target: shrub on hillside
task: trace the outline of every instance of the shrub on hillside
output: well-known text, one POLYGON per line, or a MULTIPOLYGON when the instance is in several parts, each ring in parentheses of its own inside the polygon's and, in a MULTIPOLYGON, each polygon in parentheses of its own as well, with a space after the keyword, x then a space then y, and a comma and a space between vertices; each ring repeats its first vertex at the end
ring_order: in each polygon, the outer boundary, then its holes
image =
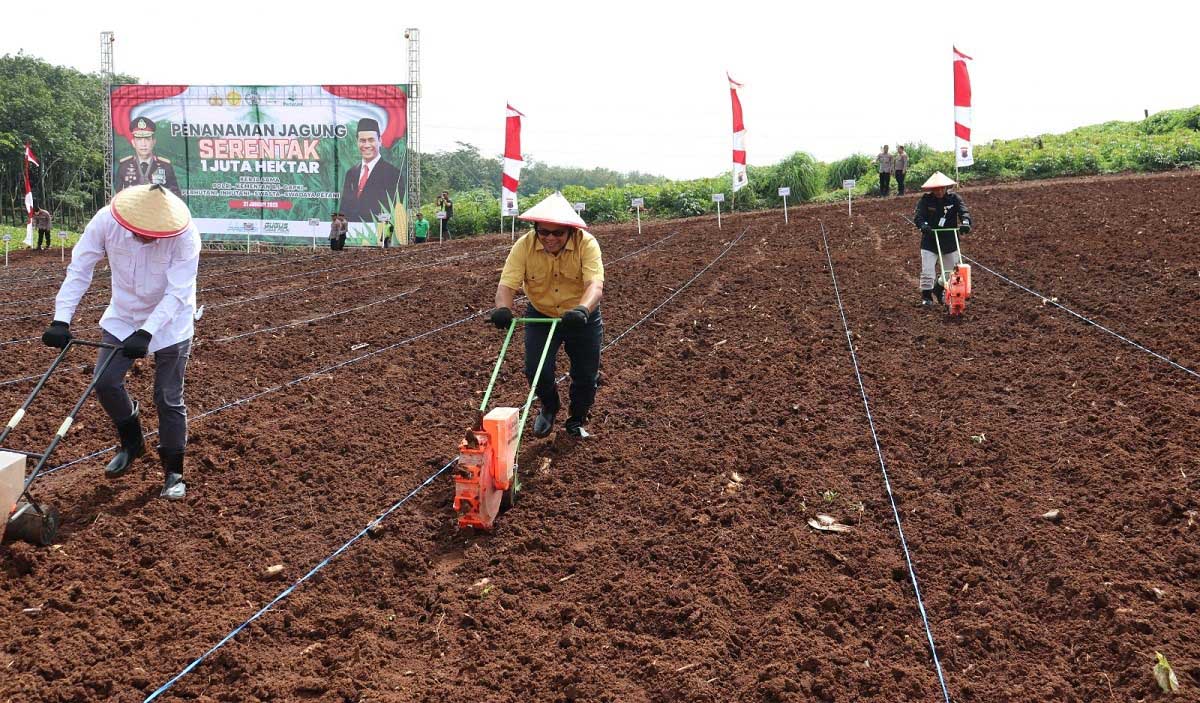
MULTIPOLYGON (((825 184, 828 189, 835 190, 840 189, 843 181, 850 179, 861 179, 867 174, 873 171, 873 160, 865 154, 855 154, 838 161, 833 162, 828 166, 825 184)), ((910 153, 910 171, 915 164, 916 159, 910 153)))

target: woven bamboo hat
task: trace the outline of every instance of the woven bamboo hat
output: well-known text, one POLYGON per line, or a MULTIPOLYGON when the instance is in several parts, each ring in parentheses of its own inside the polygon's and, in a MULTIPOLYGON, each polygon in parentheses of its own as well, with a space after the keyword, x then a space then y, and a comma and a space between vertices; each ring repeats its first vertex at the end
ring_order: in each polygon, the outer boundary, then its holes
POLYGON ((536 223, 555 224, 583 229, 587 229, 587 225, 567 199, 559 192, 555 192, 519 216, 520 219, 536 223))
POLYGON ((924 190, 947 187, 952 187, 957 185, 955 181, 949 178, 939 171, 933 173, 926 182, 920 187, 924 190))
POLYGON ((168 238, 177 236, 186 231, 191 223, 191 215, 187 205, 179 197, 159 184, 133 186, 123 189, 114 196, 110 210, 115 220, 123 227, 137 234, 152 238, 168 238))

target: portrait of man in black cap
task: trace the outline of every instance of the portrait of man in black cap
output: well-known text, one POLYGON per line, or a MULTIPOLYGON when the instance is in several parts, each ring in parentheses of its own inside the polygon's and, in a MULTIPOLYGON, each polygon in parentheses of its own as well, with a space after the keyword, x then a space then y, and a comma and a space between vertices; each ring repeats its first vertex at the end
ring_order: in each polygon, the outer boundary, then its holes
POLYGON ((357 145, 362 160, 347 171, 343 182, 338 209, 351 222, 370 222, 381 213, 390 213, 389 198, 395 203, 403 199, 406 185, 404 174, 394 166, 381 158, 381 130, 376 119, 364 118, 359 120, 357 127, 357 145))
POLYGON ((170 161, 155 154, 155 121, 145 117, 136 117, 130 123, 131 143, 136 154, 120 159, 117 170, 116 192, 134 185, 147 185, 160 184, 181 198, 183 197, 172 165, 170 161))

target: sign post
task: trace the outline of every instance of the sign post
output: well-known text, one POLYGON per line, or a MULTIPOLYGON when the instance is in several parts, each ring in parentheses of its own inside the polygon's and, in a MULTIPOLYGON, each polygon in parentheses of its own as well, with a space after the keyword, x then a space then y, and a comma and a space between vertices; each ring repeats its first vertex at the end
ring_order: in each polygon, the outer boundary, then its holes
POLYGON ((308 223, 311 229, 312 233, 312 250, 315 251, 316 249, 316 231, 320 224, 320 220, 315 218, 311 218, 308 223))
POLYGON ((9 247, 9 243, 12 238, 11 234, 6 233, 3 236, 4 245, 5 249, 5 267, 8 267, 9 263, 8 258, 9 247))
POLYGON ((501 226, 500 231, 503 232, 503 221, 505 216, 512 218, 510 234, 510 241, 515 240, 515 221, 519 213, 515 198, 502 198, 500 204, 501 226))
POLYGON ((856 185, 856 179, 847 179, 842 181, 842 187, 848 191, 848 216, 852 216, 852 200, 853 190, 856 185))
POLYGON ((715 193, 711 195, 712 202, 716 203, 717 211, 718 229, 721 229, 721 203, 724 202, 725 197, 723 193, 715 193))
POLYGON ((58 231, 58 237, 60 241, 60 260, 65 263, 65 243, 68 237, 68 231, 58 231))
POLYGON ((640 211, 644 206, 644 198, 639 197, 637 198, 632 198, 631 206, 636 209, 638 234, 641 235, 640 211))
POLYGON ((442 243, 443 239, 443 224, 447 216, 445 210, 440 210, 436 212, 436 217, 439 222, 439 243, 442 243))
POLYGON ((784 216, 785 224, 788 224, 788 218, 787 199, 790 194, 790 187, 778 187, 778 195, 783 198, 784 216))

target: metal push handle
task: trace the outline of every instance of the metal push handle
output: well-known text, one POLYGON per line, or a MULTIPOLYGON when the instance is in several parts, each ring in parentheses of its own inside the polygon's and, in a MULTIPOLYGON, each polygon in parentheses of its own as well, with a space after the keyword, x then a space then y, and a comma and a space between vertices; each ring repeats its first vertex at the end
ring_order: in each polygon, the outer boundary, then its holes
POLYGON ((25 417, 28 409, 39 394, 54 371, 58 368, 72 346, 85 346, 112 350, 109 354, 101 361, 86 388, 56 432, 47 449, 41 454, 17 450, 9 450, 38 460, 33 470, 24 482, 22 497, 34 503, 28 492, 31 485, 42 471, 58 445, 65 436, 74 422, 75 418, 98 381, 122 347, 110 343, 71 339, 58 355, 47 371, 42 376, 26 400, 9 421, 3 432, 0 432, 0 446, 13 430, 25 417))
POLYGON ((960 260, 962 256, 958 236, 958 228, 934 228, 931 230, 934 234, 935 244, 937 251, 937 265, 941 270, 941 275, 938 282, 944 287, 949 283, 949 277, 945 269, 940 246, 940 238, 937 233, 948 231, 954 233, 956 248, 960 253, 960 260))

